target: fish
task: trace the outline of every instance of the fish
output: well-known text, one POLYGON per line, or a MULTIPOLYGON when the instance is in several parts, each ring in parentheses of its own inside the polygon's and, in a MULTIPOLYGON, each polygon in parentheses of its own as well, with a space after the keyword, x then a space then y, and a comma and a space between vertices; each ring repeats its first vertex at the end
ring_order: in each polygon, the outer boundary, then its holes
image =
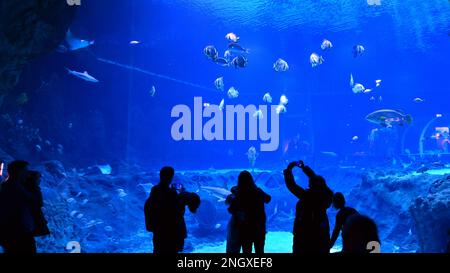
POLYGON ((315 67, 322 64, 324 62, 324 58, 321 56, 320 56, 316 53, 312 53, 310 56, 310 62, 312 67, 315 67))
POLYGON ((245 48, 244 48, 238 44, 236 43, 230 43, 228 46, 228 50, 231 50, 229 51, 235 53, 240 54, 245 53, 249 53, 249 50, 245 48))
POLYGON ((104 164, 106 165, 97 165, 97 167, 103 175, 110 175, 112 171, 112 167, 108 164, 104 164))
POLYGON ((256 148, 253 146, 251 146, 246 153, 247 156, 250 163, 252 167, 253 168, 255 164, 256 160, 259 155, 257 152, 256 148))
POLYGON ((116 191, 119 197, 119 198, 123 198, 127 196, 127 193, 122 189, 117 189, 116 191))
POLYGON ((230 42, 237 43, 239 39, 239 38, 236 34, 232 33, 227 33, 229 34, 226 34, 225 38, 230 42))
POLYGON ((156 87, 154 86, 152 86, 149 92, 150 96, 153 97, 156 95, 156 87))
POLYGON ((230 63, 232 66, 233 64, 235 68, 242 68, 246 67, 248 63, 248 59, 245 57, 241 55, 234 58, 233 59, 230 63))
POLYGON ((352 141, 356 141, 360 138, 358 136, 354 136, 352 139, 352 141))
POLYGON ((264 115, 263 117, 263 113, 262 110, 258 109, 260 110, 256 110, 253 114, 253 116, 254 118, 263 119, 264 115))
POLYGON ((276 108, 276 112, 277 114, 286 113, 287 111, 286 107, 283 105, 278 105, 276 108))
POLYGON ((365 50, 364 46, 360 45, 354 45, 353 48, 353 57, 355 58, 362 55, 363 54, 365 50))
POLYGON ((407 114, 406 114, 402 111, 398 110, 384 109, 382 110, 378 110, 369 114, 366 116, 366 120, 372 123, 383 126, 384 127, 392 127, 393 124, 396 124, 403 127, 404 123, 411 124, 413 119, 411 115, 407 114))
POLYGON ((57 144, 56 147, 57 152, 62 155, 64 152, 64 148, 61 144, 57 144))
POLYGON ((0 164, 0 177, 4 176, 3 175, 4 169, 4 164, 2 161, 0 164))
POLYGON ((219 105, 219 109, 222 111, 224 108, 225 104, 225 100, 223 99, 222 99, 219 105))
POLYGON ((372 92, 372 89, 366 89, 362 92, 364 93, 368 93, 372 92))
POLYGON ((350 87, 353 87, 354 85, 354 79, 352 74, 350 74, 350 87))
POLYGON ((288 104, 288 100, 286 96, 284 95, 283 94, 280 98, 280 105, 282 105, 286 106, 288 104))
POLYGON ((75 37, 69 29, 66 34, 65 43, 65 45, 63 44, 58 47, 58 51, 61 52, 74 51, 82 49, 89 47, 95 43, 95 41, 94 40, 90 41, 81 39, 75 37))
POLYGON ((334 152, 326 151, 322 151, 321 154, 332 157, 337 157, 338 155, 334 152))
POLYGON ((376 81, 375 79, 376 87, 379 87, 381 84, 382 80, 381 79, 377 79, 376 81))
POLYGON ((209 45, 204 48, 204 53, 209 59, 216 60, 218 57, 218 51, 214 46, 210 45, 209 45))
POLYGON ((66 69, 69 74, 84 80, 89 82, 98 83, 99 81, 88 73, 87 71, 81 72, 74 71, 67 68, 66 69))
POLYGON ((223 77, 221 77, 217 78, 214 82, 215 88, 218 90, 223 91, 224 89, 224 82, 223 77))
POLYGON ((323 50, 328 50, 332 48, 333 46, 331 42, 329 40, 325 39, 322 41, 321 48, 323 50))
POLYGON ((226 197, 233 193, 230 191, 224 188, 219 187, 207 186, 201 186, 200 189, 201 190, 205 191, 214 196, 218 198, 218 202, 225 201, 226 197))
POLYGON ((229 63, 227 59, 226 58, 218 57, 213 61, 217 64, 223 66, 229 66, 229 63))
POLYGON ((415 97, 413 101, 417 103, 420 103, 425 101, 421 98, 417 97, 416 99, 415 97))
POLYGON ((133 40, 128 43, 131 45, 137 45, 141 43, 142 42, 135 40, 133 40))
POLYGON ((373 101, 375 101, 375 97, 373 96, 368 100, 373 101))
POLYGON ((272 98, 269 92, 265 93, 263 97, 263 101, 266 103, 270 103, 268 104, 272 103, 272 98))
POLYGON ((439 113, 437 115, 436 113, 436 118, 441 118, 443 115, 439 113))
POLYGON ((362 84, 356 83, 353 87, 352 89, 353 93, 357 94, 359 93, 363 93, 365 91, 365 87, 362 84))
POLYGON ((218 223, 213 227, 216 229, 220 229, 221 228, 221 224, 219 223, 218 223))
POLYGON ((289 66, 287 62, 284 60, 280 58, 276 60, 276 61, 273 65, 273 69, 278 72, 284 72, 288 70, 289 70, 289 66))
POLYGON ((38 144, 34 146, 36 147, 35 148, 37 152, 38 152, 42 151, 42 147, 38 144))
POLYGON ((232 59, 233 55, 233 54, 230 50, 226 50, 224 53, 224 58, 228 60, 229 61, 232 59))
POLYGON ((239 95, 239 91, 234 88, 235 87, 230 87, 227 93, 227 94, 230 99, 237 98, 239 95))

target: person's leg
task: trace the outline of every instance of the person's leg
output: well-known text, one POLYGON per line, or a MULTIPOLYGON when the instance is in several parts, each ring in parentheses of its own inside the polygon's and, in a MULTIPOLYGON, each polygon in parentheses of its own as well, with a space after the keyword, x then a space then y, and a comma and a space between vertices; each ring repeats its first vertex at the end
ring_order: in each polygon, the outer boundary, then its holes
POLYGON ((234 220, 232 216, 228 225, 227 232, 227 238, 226 251, 227 253, 236 254, 240 253, 240 248, 241 250, 239 231, 235 222, 235 218, 234 220))
POLYGON ((3 249, 5 253, 20 254, 36 254, 37 250, 36 247, 36 243, 34 237, 30 235, 29 236, 27 235, 28 236, 24 236, 17 238, 6 240, 3 244, 3 249))
POLYGON ((256 238, 254 243, 255 247, 255 253, 258 254, 264 254, 265 241, 266 233, 264 232, 262 232, 256 236, 258 237, 256 238))
POLYGON ((243 253, 246 254, 251 254, 252 252, 253 245, 253 241, 249 239, 248 240, 247 238, 242 241, 242 245, 243 253))

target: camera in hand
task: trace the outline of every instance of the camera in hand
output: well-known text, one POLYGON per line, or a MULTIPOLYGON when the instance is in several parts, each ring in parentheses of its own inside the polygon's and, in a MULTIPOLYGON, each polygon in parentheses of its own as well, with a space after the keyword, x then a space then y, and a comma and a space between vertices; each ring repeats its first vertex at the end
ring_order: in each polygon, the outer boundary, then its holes
POLYGON ((183 185, 180 183, 174 183, 172 184, 171 185, 172 189, 179 191, 183 189, 183 185))

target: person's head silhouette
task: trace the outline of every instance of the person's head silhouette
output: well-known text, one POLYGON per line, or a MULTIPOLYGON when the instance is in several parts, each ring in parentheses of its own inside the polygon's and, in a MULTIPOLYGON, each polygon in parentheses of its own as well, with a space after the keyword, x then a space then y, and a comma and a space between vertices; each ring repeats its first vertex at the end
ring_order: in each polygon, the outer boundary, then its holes
POLYGON ((246 171, 243 171, 239 174, 238 179, 238 190, 241 191, 249 191, 257 187, 252 176, 250 172, 246 171))
POLYGON ((373 220, 368 217, 363 215, 356 214, 349 217, 346 221, 343 227, 342 233, 343 245, 343 252, 352 253, 368 253, 368 244, 372 242, 376 242, 380 243, 377 226, 373 220))
POLYGON ((7 170, 8 174, 8 180, 21 180, 26 178, 29 163, 25 161, 21 160, 15 160, 8 164, 7 170))
POLYGON ((345 205, 346 201, 345 202, 345 198, 343 194, 339 192, 338 192, 334 194, 333 199, 333 204, 334 208, 338 209, 342 209, 345 205))
POLYGON ((174 176, 175 171, 173 170, 175 169, 169 166, 164 166, 160 171, 160 183, 166 185, 170 185, 174 176))
POLYGON ((321 176, 317 175, 312 177, 311 177, 309 181, 309 188, 313 190, 321 190, 327 187, 325 179, 321 176))

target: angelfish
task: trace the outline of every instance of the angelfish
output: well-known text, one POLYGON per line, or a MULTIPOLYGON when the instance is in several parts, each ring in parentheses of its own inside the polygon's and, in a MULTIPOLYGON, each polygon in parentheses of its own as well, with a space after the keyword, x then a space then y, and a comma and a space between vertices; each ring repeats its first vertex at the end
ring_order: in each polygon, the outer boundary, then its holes
POLYGON ((316 53, 312 53, 310 56, 310 62, 312 67, 315 67, 322 64, 324 62, 324 58, 321 56, 320 56, 316 53))
POLYGON ((228 33, 225 37, 229 42, 237 43, 239 39, 239 38, 236 34, 232 33, 228 33))
POLYGON ((84 80, 90 82, 98 83, 99 81, 88 73, 87 71, 81 72, 74 71, 67 68, 66 69, 69 74, 84 80))
POLYGON ((224 89, 224 82, 223 77, 221 77, 217 78, 214 82, 214 84, 217 90, 223 91, 224 89))
POLYGON ((156 90, 155 86, 152 86, 149 92, 150 96, 153 97, 155 96, 156 92, 156 90))
POLYGON ((262 110, 259 109, 257 110, 253 113, 253 117, 259 119, 263 119, 264 117, 262 110))
POLYGON ((271 93, 265 93, 263 97, 263 101, 270 104, 271 102, 272 104, 272 98, 270 94, 271 93))

